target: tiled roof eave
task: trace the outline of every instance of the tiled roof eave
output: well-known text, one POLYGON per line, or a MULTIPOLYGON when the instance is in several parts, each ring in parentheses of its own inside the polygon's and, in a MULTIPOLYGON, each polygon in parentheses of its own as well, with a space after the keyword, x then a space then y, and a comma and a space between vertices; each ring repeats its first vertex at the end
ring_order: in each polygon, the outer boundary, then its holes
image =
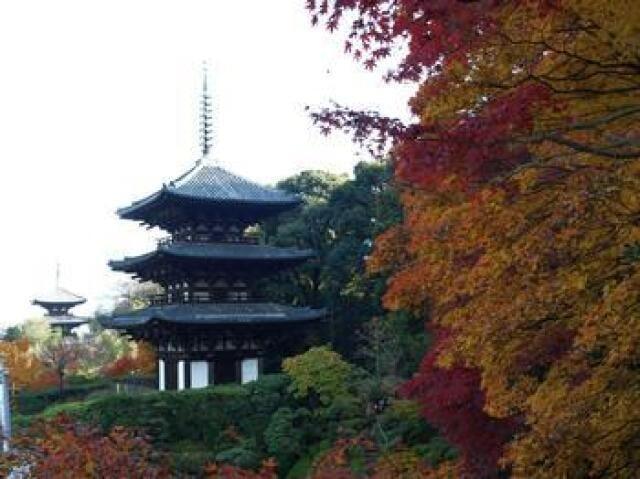
POLYGON ((66 306, 76 306, 85 303, 87 299, 69 300, 62 300, 64 299, 57 300, 53 299, 45 300, 36 299, 32 300, 32 305, 51 306, 61 305, 66 306))
POLYGON ((197 165, 177 179, 165 185, 159 190, 140 200, 134 202, 130 205, 117 210, 117 214, 124 219, 143 220, 142 216, 156 205, 166 199, 187 200, 203 204, 220 205, 241 205, 272 208, 290 208, 302 202, 302 197, 284 191, 261 186, 229 172, 219 167, 197 165))
POLYGON ((125 219, 141 219, 136 215, 147 207, 152 206, 154 202, 160 199, 166 190, 162 189, 140 200, 134 202, 130 205, 125 207, 120 208, 115 212, 120 218, 125 219))
POLYGON ((295 207, 303 202, 300 198, 284 201, 250 200, 217 198, 213 199, 200 197, 182 193, 168 189, 162 189, 153 194, 126 207, 120 208, 115 213, 122 219, 142 220, 142 217, 147 209, 153 208, 154 204, 169 199, 173 198, 179 201, 186 200, 204 204, 219 205, 240 205, 282 208, 295 207))
POLYGON ((191 253, 175 249, 170 245, 165 247, 161 247, 154 251, 142 255, 130 257, 126 257, 121 260, 113 260, 109 262, 109 266, 115 270, 125 270, 128 268, 139 265, 163 255, 181 259, 191 259, 217 261, 236 261, 245 262, 249 261, 258 263, 299 262, 305 261, 316 256, 311 250, 297 250, 287 251, 275 248, 267 249, 267 253, 263 255, 255 254, 249 254, 250 249, 255 245, 232 245, 238 249, 245 249, 248 253, 243 255, 241 251, 230 251, 226 253, 223 251, 209 253, 196 251, 200 246, 194 246, 195 251, 191 253))
POLYGON ((243 303, 231 304, 210 303, 212 304, 186 305, 180 304, 163 306, 154 306, 115 317, 103 320, 104 326, 116 329, 127 329, 141 327, 152 321, 190 325, 221 326, 266 325, 275 325, 285 323, 304 323, 316 321, 325 317, 327 313, 325 309, 298 308, 289 306, 276 305, 271 303, 249 304, 243 303), (243 308, 254 308, 263 309, 263 311, 242 311, 243 308), (216 309, 226 309, 226 311, 216 311, 216 309))
POLYGON ((302 199, 298 197, 294 197, 290 199, 277 200, 255 199, 223 198, 209 198, 183 193, 177 190, 169 189, 164 190, 167 197, 175 197, 179 199, 186 199, 205 203, 218 204, 249 205, 281 206, 296 205, 301 203, 302 199))

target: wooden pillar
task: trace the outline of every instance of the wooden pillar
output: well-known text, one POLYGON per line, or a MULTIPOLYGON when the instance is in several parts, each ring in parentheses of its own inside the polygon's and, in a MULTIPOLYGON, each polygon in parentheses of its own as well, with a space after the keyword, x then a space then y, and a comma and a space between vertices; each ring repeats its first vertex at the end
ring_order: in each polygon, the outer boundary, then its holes
POLYGON ((211 360, 209 361, 208 362, 208 385, 212 385, 216 384, 215 379, 215 361, 211 360))
POLYGON ((192 370, 191 366, 192 362, 191 360, 184 360, 185 389, 191 389, 192 385, 192 370))
POLYGON ((235 365, 235 383, 242 383, 242 360, 240 359, 235 359, 234 362, 235 362, 234 367, 235 365))
POLYGON ((178 364, 177 360, 168 357, 165 361, 165 390, 178 390, 178 364))

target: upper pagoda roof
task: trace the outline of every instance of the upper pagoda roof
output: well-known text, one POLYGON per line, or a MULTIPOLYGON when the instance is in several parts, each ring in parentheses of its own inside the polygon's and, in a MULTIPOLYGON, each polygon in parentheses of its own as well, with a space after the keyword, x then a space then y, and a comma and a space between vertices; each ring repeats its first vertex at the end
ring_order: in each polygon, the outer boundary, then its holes
POLYGON ((45 294, 37 296, 32 302, 33 304, 40 305, 45 307, 49 305, 63 305, 71 307, 86 302, 86 298, 75 294, 58 286, 55 289, 45 294))
POLYGON ((122 218, 151 222, 150 217, 161 206, 168 202, 183 201, 195 202, 214 205, 238 205, 262 207, 278 212, 293 207, 302 201, 299 197, 280 190, 263 186, 236 175, 216 165, 200 160, 194 167, 176 179, 166 184, 158 191, 117 211, 118 215, 122 218))
POLYGON ((153 306, 108 319, 102 321, 105 327, 120 329, 140 327, 154 320, 171 323, 202 325, 219 325, 224 326, 254 324, 271 324, 314 321, 326 316, 326 310, 281 305, 273 303, 210 303, 208 304, 176 304, 161 306, 153 306))

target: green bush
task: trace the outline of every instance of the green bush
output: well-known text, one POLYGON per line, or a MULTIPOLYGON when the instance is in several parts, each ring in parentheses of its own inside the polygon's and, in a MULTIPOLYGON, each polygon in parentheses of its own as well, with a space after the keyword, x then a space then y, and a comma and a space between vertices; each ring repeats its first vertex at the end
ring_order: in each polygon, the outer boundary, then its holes
POLYGON ((395 400, 390 404, 378 418, 374 432, 377 442, 382 445, 385 449, 393 447, 401 443, 408 444, 421 444, 430 441, 436 434, 436 430, 429 425, 420 414, 420 408, 419 404, 413 401, 405 400, 395 400))
POLYGON ((264 433, 268 453, 276 458, 281 470, 288 470, 294 463, 304 452, 302 445, 306 444, 308 439, 307 428, 310 422, 311 414, 307 409, 301 408, 294 410, 288 407, 282 407, 275 412, 272 416, 268 426, 264 433))
MULTIPOLYGON (((340 437, 351 437, 370 433, 385 450, 401 443, 413 447, 423 457, 434 464, 450 456, 451 450, 445 442, 433 440, 434 432, 419 415, 418 405, 409 401, 393 401, 381 415, 367 414, 367 402, 354 394, 335 395, 330 402, 310 408, 307 398, 296 398, 291 390, 291 380, 285 375, 268 375, 246 385, 224 385, 195 390, 101 395, 81 401, 54 404, 41 413, 46 418, 63 412, 81 421, 96 424, 106 431, 117 425, 143 429, 151 438, 156 448, 169 452, 176 477, 196 475, 206 463, 216 461, 224 462, 247 468, 256 468, 266 457, 276 457, 282 477, 303 478, 317 454, 327 449, 340 437)), ((349 458, 354 470, 358 470, 363 458, 355 453, 349 458)), ((29 421, 24 416, 16 415, 16 426, 29 421)))
POLYGON ((283 369, 292 379, 290 390, 298 398, 316 398, 322 406, 329 404, 337 397, 347 395, 349 387, 349 380, 354 368, 338 354, 327 346, 312 347, 303 354, 285 359, 283 363, 283 369))
POLYGON ((61 393, 57 388, 53 388, 41 391, 34 392, 28 391, 22 391, 16 394, 14 401, 16 412, 23 415, 31 415, 39 413, 54 404, 63 402, 83 400, 91 394, 100 391, 108 391, 112 386, 112 382, 104 379, 95 379, 91 380, 70 378, 69 384, 61 393))
POLYGON ((174 452, 170 453, 172 469, 182 475, 191 475, 196 477, 200 477, 203 469, 206 464, 216 462, 216 453, 209 451, 198 451, 174 452))
POLYGON ((220 452, 215 456, 215 460, 219 462, 230 464, 241 467, 241 468, 252 469, 257 468, 260 464, 261 460, 261 456, 253 450, 249 448, 239 447, 234 447, 220 452))
POLYGON ((197 390, 154 392, 134 395, 128 394, 115 394, 91 399, 81 403, 62 404, 45 411, 46 415, 61 412, 67 413, 80 420, 97 424, 105 431, 117 425, 144 429, 158 445, 169 445, 182 441, 193 441, 218 452, 225 448, 233 448, 238 444, 226 433, 232 428, 239 437, 253 440, 258 450, 264 449, 263 434, 274 412, 291 398, 285 393, 289 382, 284 375, 266 376, 258 381, 244 386, 234 385, 216 386, 197 390))
POLYGON ((305 479, 309 476, 311 468, 316 458, 325 453, 332 447, 332 443, 326 439, 316 444, 310 446, 306 448, 305 453, 291 468, 286 476, 286 479, 305 479))

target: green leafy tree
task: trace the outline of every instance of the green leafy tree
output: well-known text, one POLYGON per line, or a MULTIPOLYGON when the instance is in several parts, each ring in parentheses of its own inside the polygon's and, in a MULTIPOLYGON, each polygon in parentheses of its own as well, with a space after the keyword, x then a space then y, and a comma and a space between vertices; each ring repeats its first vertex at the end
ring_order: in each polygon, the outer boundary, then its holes
POLYGON ((356 332, 369 318, 385 314, 379 302, 386 280, 383 276, 368 276, 365 272, 365 262, 370 253, 373 240, 379 233, 400 221, 401 214, 396 191, 391 181, 391 169, 387 163, 375 161, 356 164, 353 179, 318 171, 306 171, 278 183, 278 187, 301 196, 304 201, 300 208, 264 225, 265 236, 268 243, 280 246, 294 246, 314 249, 318 259, 306 263, 291 273, 286 273, 286 281, 266 281, 265 290, 278 301, 328 308, 329 313, 328 339, 335 349, 349 359, 353 359, 357 338, 356 332))
POLYGON ((338 175, 328 172, 320 170, 307 170, 279 182, 277 187, 284 190, 298 193, 306 203, 311 204, 328 201, 331 197, 334 191, 348 181, 347 175, 338 175))
POLYGON ((50 326, 46 319, 42 318, 32 318, 25 321, 22 327, 23 336, 27 338, 30 344, 37 347, 46 341, 51 337, 52 333, 50 326))
POLYGON ((325 346, 312 348, 300 355, 285 359, 283 363, 283 369, 291 377, 292 381, 290 388, 295 397, 317 399, 321 405, 328 405, 337 397, 349 394, 348 388, 349 378, 353 371, 353 367, 336 352, 325 346))
POLYGON ((22 338, 24 335, 22 327, 18 325, 8 327, 5 331, 5 332, 3 340, 8 341, 15 341, 22 338))
POLYGON ((301 446, 307 443, 307 435, 306 426, 310 419, 310 413, 307 409, 303 408, 294 409, 289 407, 282 407, 274 413, 269 424, 264 433, 264 437, 268 453, 274 456, 281 470, 285 471, 289 470, 295 461, 300 458, 304 451, 301 446))
POLYGON ((83 346, 83 354, 78 358, 77 367, 78 372, 85 375, 94 375, 107 365, 108 365, 132 352, 133 345, 128 338, 112 330, 103 330, 83 337, 81 342, 83 346))
POLYGON ((112 312, 114 314, 120 314, 135 310, 144 308, 150 305, 151 298, 162 293, 162 288, 157 284, 150 282, 139 283, 133 282, 126 282, 120 285, 116 300, 115 306, 112 312))

